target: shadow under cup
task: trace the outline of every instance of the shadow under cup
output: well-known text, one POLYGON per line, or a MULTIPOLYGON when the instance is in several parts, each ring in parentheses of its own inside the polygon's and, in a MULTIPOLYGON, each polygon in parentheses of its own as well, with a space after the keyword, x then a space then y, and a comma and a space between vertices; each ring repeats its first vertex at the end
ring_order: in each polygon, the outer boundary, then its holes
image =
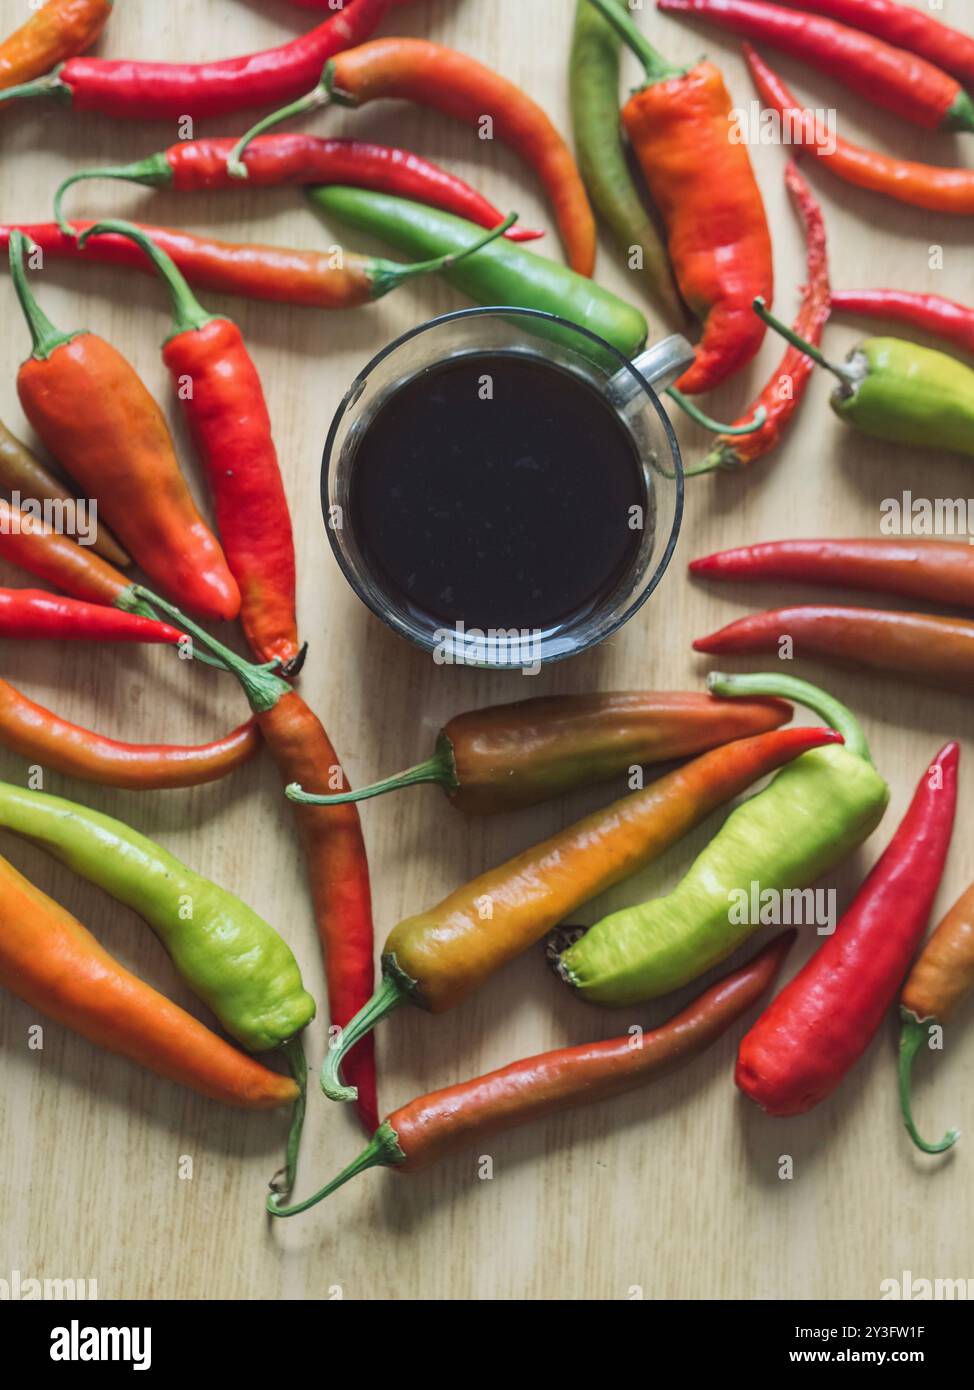
MULTIPOLYGON (((539 311, 504 307, 468 309, 445 315, 413 329, 381 351, 356 378, 336 412, 325 445, 321 482, 323 511, 330 543, 346 579, 365 604, 385 623, 444 664, 530 669, 583 652, 615 632, 636 613, 658 584, 673 554, 682 518, 684 487, 680 452, 672 427, 651 382, 666 386, 692 361, 692 351, 681 338, 667 338, 632 362, 599 337, 563 319, 539 311), (395 540, 403 574, 429 568, 428 549, 414 507, 401 537, 397 530, 403 494, 416 480, 368 493, 371 512, 363 512, 361 499, 378 439, 394 446, 381 451, 394 468, 407 463, 413 446, 404 434, 388 436, 389 414, 454 365, 478 368, 485 357, 518 378, 529 374, 544 390, 546 378, 571 404, 572 414, 586 403, 604 418, 605 458, 617 456, 623 435, 638 504, 620 508, 617 563, 590 599, 538 624, 526 593, 523 616, 510 610, 511 571, 503 574, 507 603, 502 624, 476 626, 481 615, 468 610, 449 615, 415 599, 409 582, 397 582, 373 542, 371 522, 378 517, 395 540)), ((441 490, 429 502, 443 526, 444 509, 455 508, 457 530, 449 520, 449 538, 465 559, 478 534, 463 536, 464 508, 459 498, 442 496, 447 456, 462 457, 476 438, 476 395, 472 394, 469 418, 451 420, 456 438, 438 433, 433 463, 441 490)), ((516 519, 522 553, 560 554, 558 461, 546 462, 553 503, 546 513, 516 519)), ((525 410, 505 409, 503 393, 488 408, 505 412, 491 417, 491 448, 513 460, 523 446, 525 410)), ((591 495, 592 535, 606 502, 593 447, 582 461, 594 470, 591 495)), ((587 520, 584 499, 575 496, 571 536, 578 555, 587 520)), ((486 566, 481 580, 489 598, 482 611, 492 611, 489 595, 495 564, 486 566)), ((481 479, 485 462, 481 448, 475 464, 481 479)), ((514 476, 498 471, 509 489, 514 476)))

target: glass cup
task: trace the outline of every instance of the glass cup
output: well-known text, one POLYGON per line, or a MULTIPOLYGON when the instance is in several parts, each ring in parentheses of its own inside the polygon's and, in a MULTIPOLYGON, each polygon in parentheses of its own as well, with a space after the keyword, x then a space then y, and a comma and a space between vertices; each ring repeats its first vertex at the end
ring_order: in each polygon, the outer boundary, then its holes
POLYGON ((693 350, 682 336, 667 337, 632 361, 594 333, 554 315, 532 309, 484 307, 461 310, 438 317, 407 332, 376 355, 353 381, 332 421, 324 451, 321 481, 322 503, 328 537, 340 568, 356 595, 387 625, 444 664, 531 669, 584 652, 614 633, 637 612, 657 586, 672 557, 681 524, 684 499, 684 478, 679 446, 657 392, 677 379, 694 360, 693 350), (442 362, 485 352, 528 354, 578 375, 596 389, 624 425, 634 444, 645 489, 646 515, 629 565, 614 586, 591 608, 548 629, 527 631, 444 628, 439 620, 410 606, 371 565, 355 532, 350 496, 358 448, 379 408, 410 379, 442 362))

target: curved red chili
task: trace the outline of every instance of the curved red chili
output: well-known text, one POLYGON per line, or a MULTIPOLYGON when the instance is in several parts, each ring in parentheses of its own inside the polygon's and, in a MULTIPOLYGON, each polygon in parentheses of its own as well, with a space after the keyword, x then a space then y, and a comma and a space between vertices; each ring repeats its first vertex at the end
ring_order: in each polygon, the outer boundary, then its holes
MULTIPOLYGON (((247 148, 244 169, 250 185, 257 187, 336 183, 389 192, 451 212, 488 229, 500 225, 505 215, 469 184, 411 151, 369 142, 346 139, 327 139, 299 133, 282 133, 257 137, 247 148)), ((131 164, 82 170, 65 179, 54 198, 55 217, 63 231, 69 231, 62 210, 63 196, 74 183, 96 178, 110 178, 181 192, 239 189, 239 178, 230 175, 228 161, 237 142, 231 138, 185 140, 131 164)), ((515 225, 503 234, 512 241, 531 241, 545 233, 515 225)))
POLYGON ((883 319, 916 327, 955 345, 974 356, 974 309, 935 294, 913 293, 890 289, 856 291, 832 291, 832 308, 836 311, 883 319))
POLYGON ((196 118, 224 115, 246 108, 276 105, 300 94, 317 80, 326 62, 343 49, 360 44, 374 31, 390 4, 390 0, 346 0, 344 7, 307 34, 274 49, 221 61, 189 64, 73 57, 44 78, 0 92, 0 102, 20 98, 51 96, 77 110, 93 111, 126 120, 176 120, 189 116, 196 118))
POLYGON ((921 781, 903 821, 836 928, 797 976, 785 987, 745 1037, 739 1051, 735 1079, 739 1088, 772 1116, 804 1114, 829 1096, 868 1047, 894 1000, 928 923, 948 852, 956 805, 959 746, 952 741, 941 750, 921 781))

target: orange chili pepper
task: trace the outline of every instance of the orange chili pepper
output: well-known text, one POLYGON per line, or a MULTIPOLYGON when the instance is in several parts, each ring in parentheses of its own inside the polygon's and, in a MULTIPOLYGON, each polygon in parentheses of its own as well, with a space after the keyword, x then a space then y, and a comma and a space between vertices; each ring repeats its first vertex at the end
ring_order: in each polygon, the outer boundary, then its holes
POLYGON ((295 1103, 300 1093, 295 1080, 270 1070, 224 1041, 185 1011, 130 972, 106 952, 81 923, 34 886, 5 860, 0 858, 0 983, 32 1006, 91 1041, 210 1098, 249 1109, 266 1109, 295 1103))
POLYGON ((106 341, 88 332, 62 334, 53 327, 29 292, 24 267, 25 237, 15 230, 9 239, 11 274, 32 335, 33 351, 18 372, 17 386, 22 407, 34 429, 88 496, 96 497, 111 526, 145 572, 194 611, 215 619, 233 619, 240 609, 240 594, 218 543, 198 511, 182 475, 163 413, 129 363, 106 341))
MULTIPOLYGON (((76 544, 70 537, 59 534, 46 524, 0 498, 0 557, 78 599, 120 607, 127 606, 117 602, 122 596, 131 594, 133 583, 91 549, 76 544)), ((149 612, 145 607, 139 607, 134 611, 149 612)))
POLYGON ((32 15, 27 22, 0 45, 0 91, 40 76, 57 64, 88 49, 99 35, 112 12, 113 0, 50 0, 32 15))
POLYGON ((591 276, 596 262, 596 220, 572 152, 544 110, 523 89, 468 55, 425 40, 386 37, 346 49, 328 62, 320 82, 311 92, 260 121, 237 144, 227 164, 230 172, 244 179, 248 174, 241 157, 252 139, 286 118, 326 105, 337 104, 358 108, 375 99, 405 99, 438 111, 479 129, 489 117, 492 136, 514 148, 535 169, 553 205, 570 266, 579 274, 591 276))
POLYGON ((744 53, 761 98, 770 108, 800 124, 802 145, 808 146, 820 161, 846 182, 883 194, 900 202, 934 211, 974 215, 974 170, 943 167, 903 160, 861 147, 821 129, 812 112, 802 109, 797 99, 781 78, 760 56, 750 44, 744 44, 744 53))
POLYGON ((732 102, 719 69, 707 60, 686 71, 669 65, 646 40, 627 13, 605 0, 591 0, 644 63, 648 83, 630 97, 622 111, 622 120, 652 196, 667 229, 670 257, 682 297, 705 324, 695 363, 675 385, 684 392, 695 393, 711 389, 745 366, 758 353, 765 329, 754 324, 753 299, 773 293, 772 244, 765 211, 746 145, 732 142, 732 102))
POLYGON ((252 758, 261 742, 253 718, 216 742, 198 746, 137 744, 120 742, 71 723, 29 699, 5 680, 0 679, 0 745, 29 760, 49 769, 93 783, 129 790, 155 790, 193 787, 221 779, 252 758))

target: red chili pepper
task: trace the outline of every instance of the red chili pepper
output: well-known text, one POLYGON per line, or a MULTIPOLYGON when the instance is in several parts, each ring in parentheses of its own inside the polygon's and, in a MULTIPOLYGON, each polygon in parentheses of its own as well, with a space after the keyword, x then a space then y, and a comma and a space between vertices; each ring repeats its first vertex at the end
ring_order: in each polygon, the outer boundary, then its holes
MULTIPOLYGON (((745 435, 722 435, 717 437, 710 452, 700 464, 686 469, 687 476, 719 469, 733 469, 746 466, 771 451, 780 441, 802 399, 815 365, 807 355, 789 345, 773 376, 748 412, 734 422, 735 428, 748 424, 763 407, 767 418, 761 429, 745 435)), ((830 286, 825 227, 821 208, 793 161, 786 165, 786 184, 802 218, 807 250, 807 279, 794 328, 799 335, 816 346, 820 345, 830 312, 830 286)))
POLYGON ((212 743, 197 746, 182 745, 136 744, 121 742, 69 722, 34 702, 5 680, 0 680, 0 745, 33 763, 88 782, 128 790, 156 790, 194 787, 221 779, 250 759, 260 746, 260 736, 253 719, 212 743))
POLYGON ((781 4, 793 5, 803 10, 816 12, 847 23, 921 56, 951 73, 968 86, 974 88, 974 38, 940 22, 922 8, 892 0, 779 0, 781 4))
POLYGON ((42 590, 0 588, 0 638, 19 640, 47 639, 62 640, 88 640, 177 645, 184 635, 169 624, 100 604, 58 596, 42 590))
POLYGON ((579 274, 592 276, 596 252, 595 219, 582 178, 570 149, 544 110, 520 87, 470 56, 422 39, 386 38, 348 49, 327 64, 315 87, 298 100, 262 119, 238 141, 227 165, 234 176, 246 176, 242 155, 256 137, 283 120, 333 103, 358 108, 376 99, 402 99, 426 106, 469 125, 483 135, 485 121, 489 118, 491 137, 506 143, 531 165, 540 178, 554 209, 570 266, 579 274))
MULTIPOLYGON (((475 249, 416 264, 404 264, 378 257, 368 257, 333 248, 325 252, 313 252, 263 245, 231 243, 195 236, 187 232, 133 223, 167 253, 192 285, 254 299, 331 310, 352 308, 375 301, 417 275, 429 274, 475 249)), ((11 233, 20 229, 46 254, 128 267, 156 275, 151 261, 131 240, 114 234, 92 237, 80 251, 76 235, 66 235, 54 222, 20 227, 0 226, 0 251, 8 244, 11 233)), ((74 232, 85 232, 97 224, 89 221, 73 222, 74 232)))
POLYGON ((711 654, 743 654, 779 652, 783 639, 790 639, 794 656, 818 656, 862 669, 890 672, 967 693, 974 692, 974 622, 930 615, 850 607, 810 605, 776 610, 747 616, 706 637, 693 641, 694 650, 711 654))
POLYGON ((956 345, 969 354, 974 355, 974 309, 934 294, 912 293, 890 289, 866 291, 832 291, 832 308, 837 311, 884 319, 913 326, 956 345))
POLYGON ((797 125, 798 130, 791 140, 811 149, 819 161, 845 181, 912 206, 959 215, 974 215, 974 170, 937 166, 898 159, 854 144, 821 128, 812 112, 803 109, 784 81, 756 52, 748 43, 743 49, 758 91, 766 105, 797 125))
POLYGON ((93 233, 105 231, 128 237, 150 259, 169 291, 173 321, 162 352, 204 467, 213 500, 217 527, 230 570, 241 591, 240 617, 249 646, 261 662, 277 660, 286 668, 296 662, 300 651, 296 614, 296 567, 291 519, 261 381, 238 327, 228 319, 205 312, 171 259, 144 233, 130 224, 115 221, 96 224, 93 233))
POLYGON ((772 1116, 802 1115, 829 1096, 868 1047, 894 1000, 927 925, 948 853, 956 805, 959 746, 951 741, 940 752, 920 782, 910 806, 887 849, 872 870, 834 932, 795 978, 785 987, 745 1037, 739 1051, 735 1079, 739 1088, 772 1116))
POLYGON ((108 341, 88 332, 60 333, 48 319, 29 291, 24 263, 25 238, 15 230, 9 242, 11 276, 31 335, 32 351, 17 373, 17 390, 24 412, 40 438, 89 498, 94 496, 118 537, 146 573, 197 612, 216 619, 233 620, 240 608, 240 595, 220 547, 199 512, 182 473, 165 417, 131 364, 108 341))
POLYGON ((965 607, 974 607, 974 552, 967 544, 937 540, 825 539, 767 542, 720 552, 690 562, 690 573, 714 579, 788 581, 866 590, 965 607))
POLYGON ((715 22, 737 34, 763 41, 829 74, 870 101, 930 130, 974 130, 974 103, 956 80, 925 60, 843 24, 805 13, 794 13, 757 0, 657 0, 662 11, 690 13, 715 22))
POLYGON ((389 7, 390 0, 346 0, 344 7, 307 34, 271 50, 215 62, 183 64, 75 57, 54 69, 48 77, 14 87, 0 93, 0 102, 20 98, 51 96, 77 110, 94 111, 125 120, 173 120, 224 115, 249 107, 276 105, 299 94, 317 80, 325 63, 342 49, 360 44, 373 32, 389 7))
MULTIPOLYGON (((375 143, 345 139, 326 139, 304 134, 284 133, 259 137, 246 149, 245 174, 252 187, 335 183, 385 191, 444 209, 486 228, 497 227, 505 215, 466 182, 412 152, 375 143)), ((110 178, 181 192, 239 189, 239 180, 228 171, 228 161, 237 142, 231 138, 182 141, 144 159, 125 165, 83 170, 65 179, 54 198, 55 216, 63 231, 70 232, 62 212, 63 195, 74 183, 95 178, 110 178)), ((531 241, 545 233, 515 225, 503 234, 513 241, 531 241)))

